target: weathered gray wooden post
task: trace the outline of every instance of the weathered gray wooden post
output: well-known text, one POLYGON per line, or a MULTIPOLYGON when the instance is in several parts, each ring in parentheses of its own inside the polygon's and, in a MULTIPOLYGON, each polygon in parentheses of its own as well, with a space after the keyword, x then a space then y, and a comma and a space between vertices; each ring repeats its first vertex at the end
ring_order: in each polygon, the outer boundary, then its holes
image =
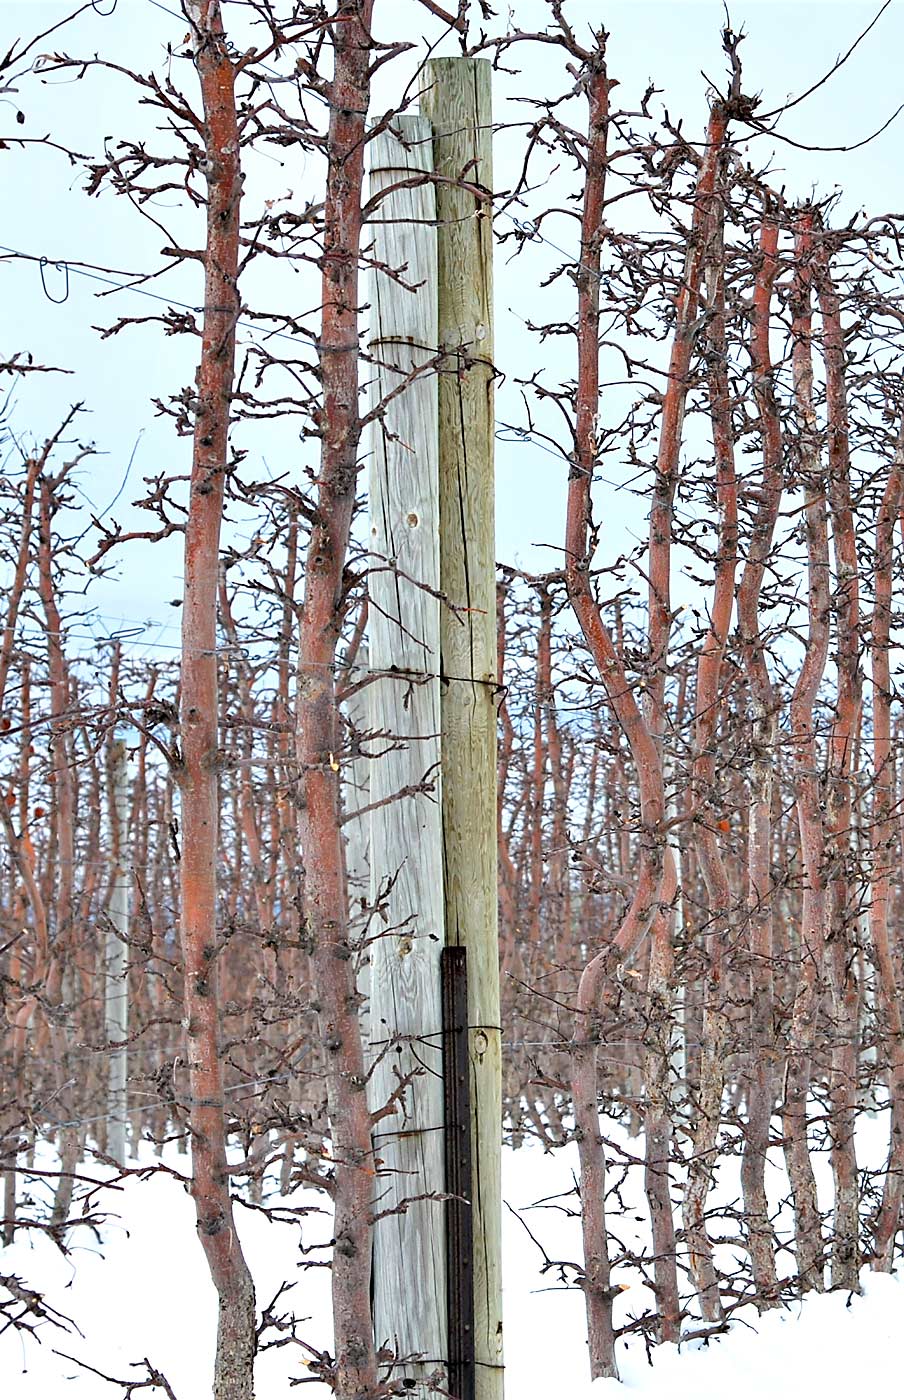
POLYGON ((109 1060, 107 1107, 108 1115, 107 1152, 117 1163, 124 1162, 126 1147, 127 1104, 127 1050, 124 1044, 128 1033, 128 946, 125 940, 128 934, 129 911, 128 838, 128 780, 126 746, 122 740, 114 740, 111 753, 110 823, 112 848, 115 864, 108 910, 109 925, 105 939, 105 1033, 108 1041, 120 1044, 120 1048, 111 1051, 109 1060))
POLYGON ((378 269, 371 281, 373 403, 385 405, 371 439, 370 550, 370 729, 385 734, 387 751, 370 769, 370 831, 371 889, 374 898, 390 883, 371 949, 371 1103, 377 1108, 412 1073, 404 1110, 376 1126, 377 1212, 392 1212, 377 1221, 374 1256, 375 1337, 400 1356, 421 1354, 424 1362, 403 1368, 427 1392, 429 1375, 442 1365, 450 1392, 463 1400, 501 1400, 503 1388, 501 1298, 501 1068, 497 914, 496 809, 496 683, 491 228, 490 206, 472 187, 491 189, 490 63, 456 58, 426 65, 421 117, 400 117, 371 143, 371 193, 390 190, 370 224, 378 269), (388 800, 422 784, 427 777, 434 791, 388 800), (405 185, 405 181, 434 170, 445 179, 405 185), (452 1190, 458 1201, 411 1199, 452 1190))
MULTIPOLYGON (((437 340, 434 186, 428 182, 388 192, 370 225, 375 262, 400 273, 398 278, 378 272, 371 278, 371 402, 385 406, 371 436, 370 488, 369 665, 377 678, 368 686, 371 731, 389 736, 369 744, 376 751, 387 750, 371 766, 369 802, 386 804, 372 809, 370 832, 371 896, 382 899, 383 917, 372 924, 370 1017, 371 1105, 379 1109, 407 1076, 415 1075, 404 1095, 404 1109, 378 1123, 374 1136, 377 1159, 376 1211, 391 1213, 376 1222, 373 1281, 375 1336, 401 1357, 422 1354, 422 1364, 404 1366, 404 1375, 424 1380, 448 1362, 443 1201, 410 1198, 444 1191, 440 955, 443 944, 443 888, 440 786, 440 651, 437 378, 432 368, 399 389, 413 370, 435 358, 437 340), (421 785, 426 777, 437 785, 434 791, 391 801, 392 795, 421 785)), ((403 116, 370 144, 370 195, 431 170, 431 125, 421 116, 403 116)))
MULTIPOLYGON (((349 926, 353 938, 360 938, 365 931, 365 911, 370 899, 370 815, 369 810, 371 761, 364 746, 360 750, 342 769, 342 808, 345 819, 345 857, 349 907, 349 926), (352 814, 363 809, 364 815, 359 817, 352 814)), ((370 706, 366 685, 364 689, 355 690, 343 707, 352 736, 364 735, 370 727, 370 706)), ((362 960, 358 981, 358 992, 364 999, 360 1011, 361 1033, 365 1046, 369 1039, 369 1012, 370 970, 366 956, 362 960)), ((366 683, 368 667, 367 644, 362 642, 348 676, 349 684, 366 683)))
POLYGON ((441 610, 442 820, 446 943, 466 949, 471 1078, 473 1279, 475 1400, 499 1400, 503 1393, 501 1259, 501 1055, 497 913, 496 784, 497 699, 495 608, 493 295, 491 202, 453 182, 460 181, 492 191, 491 66, 487 59, 433 59, 425 68, 420 107, 433 124, 433 167, 443 179, 436 183, 439 345, 447 354, 439 378, 439 462, 440 584, 444 596, 461 611, 441 610))

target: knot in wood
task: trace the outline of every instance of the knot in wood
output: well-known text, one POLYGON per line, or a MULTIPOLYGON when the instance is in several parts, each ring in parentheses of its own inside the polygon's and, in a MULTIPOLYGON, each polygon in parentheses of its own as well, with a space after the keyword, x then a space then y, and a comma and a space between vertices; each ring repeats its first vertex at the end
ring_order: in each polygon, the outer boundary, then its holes
POLYGON ((222 1212, 218 1212, 213 1215, 199 1217, 197 1226, 199 1234, 209 1237, 215 1236, 224 1228, 225 1222, 225 1218, 222 1212))

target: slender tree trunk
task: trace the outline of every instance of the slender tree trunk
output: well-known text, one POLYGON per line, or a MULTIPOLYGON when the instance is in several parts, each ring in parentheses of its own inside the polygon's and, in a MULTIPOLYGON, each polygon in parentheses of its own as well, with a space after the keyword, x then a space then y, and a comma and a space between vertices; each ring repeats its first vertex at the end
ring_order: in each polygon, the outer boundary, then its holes
POLYGON ((712 606, 697 665, 695 707, 694 791, 697 804, 694 843, 708 898, 700 1079, 683 1213, 691 1270, 706 1322, 720 1322, 723 1314, 712 1249, 705 1223, 706 1203, 717 1157, 728 1031, 723 980, 723 954, 731 943, 735 923, 733 890, 718 839, 719 799, 716 789, 716 732, 721 703, 720 686, 723 656, 732 614, 738 545, 737 492, 726 336, 723 238, 726 167, 720 149, 726 122, 720 107, 713 107, 707 136, 718 152, 706 203, 710 206, 701 213, 707 274, 708 343, 706 349, 709 403, 715 464, 719 524, 712 606))
POLYGON ((807 208, 800 214, 795 242, 796 264, 792 295, 792 360, 797 418, 797 469, 805 498, 804 523, 807 550, 808 628, 805 656, 791 702, 792 747, 795 790, 804 880, 800 920, 800 961, 789 1039, 782 1110, 786 1160, 794 1204, 796 1250, 801 1291, 823 1288, 823 1243, 815 1180, 808 1145, 808 1101, 812 1052, 816 1033, 822 953, 827 927, 825 841, 815 707, 828 656, 830 595, 829 552, 825 483, 816 440, 811 344, 812 212, 807 208))
POLYGON ((828 750, 826 853, 829 864, 830 914, 827 932, 826 961, 832 995, 833 1019, 830 1077, 832 1164, 834 1183, 834 1208, 831 1259, 832 1287, 859 1291, 859 1188, 854 1132, 857 1105, 859 992, 856 973, 855 937, 857 914, 854 890, 851 775, 853 753, 862 704, 862 688, 858 564, 850 479, 848 412, 845 379, 845 347, 838 298, 824 241, 815 261, 815 277, 822 316, 828 427, 829 500, 835 561, 835 587, 832 603, 836 618, 838 689, 828 750))
MULTIPOLYGON (((27 460, 21 496, 19 541, 14 572, 7 591, 6 611, 0 648, 0 710, 4 707, 8 679, 13 658, 19 612, 27 580, 37 480, 42 466, 42 457, 35 455, 27 460)), ((14 1111, 0 1121, 0 1150, 3 1162, 4 1212, 3 1244, 8 1245, 13 1242, 17 1195, 15 1166, 18 1113, 14 1111)), ((32 994, 23 998, 11 1017, 10 1044, 10 1089, 14 1083, 24 1102, 26 1087, 22 1080, 25 1064, 24 1052, 27 1029, 36 1005, 36 996, 32 994)), ((22 657, 20 703, 22 715, 19 798, 23 832, 27 822, 28 777, 30 668, 28 658, 22 657)), ((35 926, 35 954, 32 966, 32 981, 36 988, 46 975, 47 965, 46 929, 45 925, 43 956, 39 941, 39 930, 35 926)), ((14 872, 25 857, 6 811, 2 825, 14 872)), ((14 950, 9 970, 11 984, 25 971, 19 947, 14 950)), ((15 892, 10 900, 16 921, 21 923, 22 904, 15 892)))
POLYGON ((891 721, 892 682, 889 650, 893 591, 894 529, 904 496, 904 432, 902 428, 877 522, 871 648, 873 716, 873 807, 871 831, 871 894, 869 919, 877 979, 877 1001, 881 1014, 880 1025, 888 1059, 889 1095, 891 1103, 889 1151, 881 1205, 873 1223, 873 1268, 890 1273, 904 1196, 904 1000, 889 927, 889 908, 892 898, 892 879, 899 869, 900 853, 897 831, 891 721))
POLYGON ((181 751, 181 801, 180 922, 192 1154, 192 1187, 199 1234, 218 1296, 219 1310, 214 1385, 215 1400, 250 1400, 253 1394, 253 1367, 256 1344, 254 1287, 235 1229, 226 1158, 226 1133, 219 1042, 217 894, 219 748, 216 613, 219 570, 219 544, 228 456, 236 322, 239 314, 238 272, 241 171, 234 87, 235 74, 216 0, 190 0, 188 7, 195 64, 201 86, 207 186, 207 226, 204 313, 185 548, 180 721, 181 751))
POLYGON ((759 621, 761 588, 781 502, 783 481, 781 427, 774 389, 769 339, 772 296, 777 267, 778 224, 767 205, 761 227, 759 247, 760 261, 754 290, 751 343, 755 399, 760 418, 763 461, 761 496, 737 597, 738 624, 751 695, 751 733, 750 806, 747 859, 747 906, 750 932, 751 1066, 748 1088, 748 1118, 743 1151, 741 1178, 750 1257, 760 1309, 778 1305, 778 1281, 775 1259, 775 1236, 771 1223, 765 1183, 765 1170, 775 1098, 776 1034, 774 1004, 773 892, 771 868, 774 754, 777 735, 776 700, 766 661, 759 621))
POLYGON ((48 971, 46 995, 52 1011, 47 1021, 58 1088, 56 1108, 64 1124, 59 1133, 60 1173, 50 1221, 58 1227, 68 1221, 79 1149, 71 1055, 73 1012, 71 1000, 75 934, 74 922, 75 812, 71 751, 69 742, 71 690, 70 677, 64 649, 64 633, 56 596, 53 554, 52 519, 59 505, 56 492, 58 480, 43 474, 40 481, 39 588, 46 622, 52 723, 50 745, 57 838, 55 856, 57 879, 53 882, 53 867, 48 860, 49 882, 44 904, 55 911, 55 938, 48 971))
POLYGON ((369 106, 370 29, 374 0, 340 0, 331 29, 335 71, 329 88, 330 111, 322 277, 320 465, 316 512, 307 553, 297 688, 297 753, 300 769, 299 835, 304 863, 304 912, 324 1050, 327 1100, 334 1165, 334 1248, 331 1277, 336 1362, 334 1388, 341 1400, 368 1396, 378 1384, 370 1301, 372 1230, 373 1154, 354 960, 349 941, 347 888, 341 828, 341 732, 335 673, 338 645, 346 608, 344 576, 359 467, 359 261, 366 117, 369 106))
MULTIPOLYGON (((644 1068, 645 1189, 651 1217, 654 1267, 654 1286, 659 1316, 658 1336, 661 1342, 677 1342, 680 1334, 681 1311, 677 1277, 675 1224, 671 1193, 670 1161, 673 1138, 673 1098, 671 1078, 674 1052, 674 1006, 672 992, 674 965, 671 927, 659 928, 660 923, 673 924, 675 915, 672 909, 658 914, 653 926, 647 984, 644 1068)), ((672 845, 665 852, 666 879, 670 888, 677 887, 677 870, 672 845)))
POLYGON ((580 1168, 585 1297, 591 1377, 617 1377, 605 1204, 606 1162, 600 1129, 597 1073, 598 1050, 618 994, 617 970, 647 936, 657 912, 664 867, 664 798, 659 757, 636 703, 620 657, 602 617, 590 581, 589 534, 591 515, 591 484, 597 458, 596 420, 599 400, 599 282, 605 196, 610 87, 602 44, 585 58, 585 91, 590 105, 580 260, 578 267, 578 381, 575 426, 575 462, 569 477, 566 531, 566 580, 570 602, 632 751, 638 773, 645 833, 632 903, 612 944, 596 953, 584 968, 578 988, 572 1087, 580 1168))
POLYGON ((128 1032, 128 950, 126 941, 129 928, 128 859, 128 792, 126 745, 120 740, 114 740, 111 753, 110 810, 111 849, 114 865, 108 909, 109 927, 106 934, 104 953, 105 1029, 108 1042, 121 1043, 121 1047, 110 1052, 107 1105, 108 1112, 107 1153, 118 1163, 124 1163, 127 1137, 127 1050, 124 1043, 128 1032))

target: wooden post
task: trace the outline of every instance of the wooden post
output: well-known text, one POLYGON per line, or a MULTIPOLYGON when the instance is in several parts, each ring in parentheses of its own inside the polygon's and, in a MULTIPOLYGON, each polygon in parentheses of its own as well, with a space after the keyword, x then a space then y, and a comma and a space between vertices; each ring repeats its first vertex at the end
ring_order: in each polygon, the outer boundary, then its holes
MULTIPOLYGON (((371 765, 369 802, 373 804, 370 833, 371 894, 381 901, 382 916, 372 921, 370 1022, 372 1109, 378 1111, 408 1076, 414 1075, 396 1112, 375 1124, 376 1212, 392 1212, 376 1222, 373 1276, 375 1340, 401 1357, 419 1354, 424 1362, 402 1366, 397 1373, 421 1382, 417 1393, 427 1395, 427 1377, 448 1365, 443 1200, 409 1200, 444 1188, 440 955, 443 944, 442 834, 439 795, 440 723, 439 679, 440 639, 437 443, 437 376, 432 368, 397 392, 413 369, 435 358, 437 341, 434 190, 430 182, 388 193, 370 225, 375 263, 398 271, 402 281, 379 271, 372 278, 371 402, 386 405, 372 432, 370 482, 371 568, 369 583, 369 665, 378 678, 368 688, 371 731, 388 736, 368 746, 382 754, 371 765), (436 789, 392 801, 393 795, 418 786, 427 778, 436 789)), ((424 117, 403 116, 371 142, 371 195, 431 169, 431 129, 424 117)))
MULTIPOLYGON (((365 744, 342 768, 342 808, 345 819, 345 859, 349 906, 349 928, 354 941, 366 936, 366 912, 370 899, 370 813, 365 809, 363 817, 354 815, 357 811, 368 807, 370 798, 370 773, 371 761, 365 744)), ((348 673, 348 681, 351 686, 363 684, 365 688, 355 690, 343 708, 353 742, 357 745, 370 728, 370 708, 366 682, 369 662, 367 644, 362 642, 355 660, 348 673)), ((361 1036, 365 1047, 369 1042, 369 1012, 370 974, 369 959, 365 956, 361 960, 357 984, 358 993, 362 1000, 360 1011, 361 1036)))
POLYGON ((454 58, 431 60, 426 66, 420 107, 433 124, 433 167, 445 182, 436 184, 439 344, 447 355, 439 379, 440 586, 450 605, 441 610, 442 813, 446 943, 467 948, 471 1073, 476 1400, 499 1400, 503 1392, 501 1288, 501 1063, 497 908, 496 787, 497 684, 495 614, 494 445, 491 203, 447 180, 492 191, 491 66, 488 60, 454 58))
MULTIPOLYGON (((128 951, 129 895, 127 856, 128 826, 128 784, 126 747, 123 741, 117 740, 112 745, 111 764, 110 811, 111 843, 115 864, 108 911, 109 924, 105 938, 105 1032, 108 1042, 124 1042, 128 1032, 128 951)), ((126 1147, 127 1097, 127 1051, 124 1045, 110 1052, 107 1103, 108 1118, 107 1153, 119 1164, 124 1163, 126 1147)))

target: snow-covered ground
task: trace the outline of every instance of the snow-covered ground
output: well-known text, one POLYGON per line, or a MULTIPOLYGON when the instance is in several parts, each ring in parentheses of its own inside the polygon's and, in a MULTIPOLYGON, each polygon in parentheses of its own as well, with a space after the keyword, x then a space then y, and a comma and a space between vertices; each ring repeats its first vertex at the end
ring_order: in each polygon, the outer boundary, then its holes
MULTIPOLYGON (((642 1340, 619 1343, 619 1364, 623 1382, 588 1383, 582 1295, 562 1284, 557 1269, 543 1270, 543 1249, 553 1260, 576 1261, 581 1256, 572 1181, 576 1166, 572 1148, 549 1154, 533 1143, 504 1155, 505 1235, 505 1310, 508 1400, 542 1400, 561 1395, 573 1400, 600 1400, 633 1394, 648 1400, 807 1400, 849 1400, 868 1381, 872 1388, 900 1374, 904 1279, 863 1274, 863 1297, 834 1294, 816 1297, 760 1319, 752 1307, 742 1310, 726 1336, 655 1349, 650 1365, 642 1340)), ((0 1339, 0 1373, 4 1400, 43 1400, 63 1396, 78 1400, 113 1400, 121 1392, 60 1353, 65 1353, 120 1379, 144 1377, 143 1358, 165 1374, 178 1400, 203 1400, 209 1395, 215 1325, 214 1295, 195 1233, 192 1204, 179 1180, 160 1174, 143 1181, 133 1177, 118 1191, 105 1190, 94 1204, 111 1213, 100 1247, 87 1230, 75 1230, 68 1260, 45 1235, 24 1233, 2 1256, 2 1271, 44 1291, 50 1303, 77 1323, 78 1332, 42 1325, 37 1342, 8 1331, 0 1339)), ((329 1216, 309 1213, 298 1223, 270 1223, 258 1211, 238 1206, 238 1223, 263 1306, 286 1280, 296 1283, 281 1305, 306 1320, 300 1332, 313 1347, 329 1347, 328 1272, 323 1268, 300 1269, 299 1232, 306 1247, 329 1238, 329 1216)), ((264 1352, 256 1363, 258 1400, 281 1400, 305 1373, 303 1350, 287 1345, 264 1352)), ((628 1275, 629 1288, 619 1296, 617 1322, 645 1309, 646 1289, 628 1275)), ((635 1195, 639 1209, 630 1219, 634 1243, 641 1243, 646 1229, 642 1194, 635 1195)), ((324 1209, 321 1197, 296 1193, 287 1204, 324 1209)), ((314 1400, 327 1392, 315 1384, 300 1392, 314 1400)), ((868 1124, 878 1148, 884 1122, 868 1124)), ((167 1162, 178 1170, 187 1160, 174 1154, 167 1162)), ((84 1171, 103 1175, 95 1164, 84 1171)))

